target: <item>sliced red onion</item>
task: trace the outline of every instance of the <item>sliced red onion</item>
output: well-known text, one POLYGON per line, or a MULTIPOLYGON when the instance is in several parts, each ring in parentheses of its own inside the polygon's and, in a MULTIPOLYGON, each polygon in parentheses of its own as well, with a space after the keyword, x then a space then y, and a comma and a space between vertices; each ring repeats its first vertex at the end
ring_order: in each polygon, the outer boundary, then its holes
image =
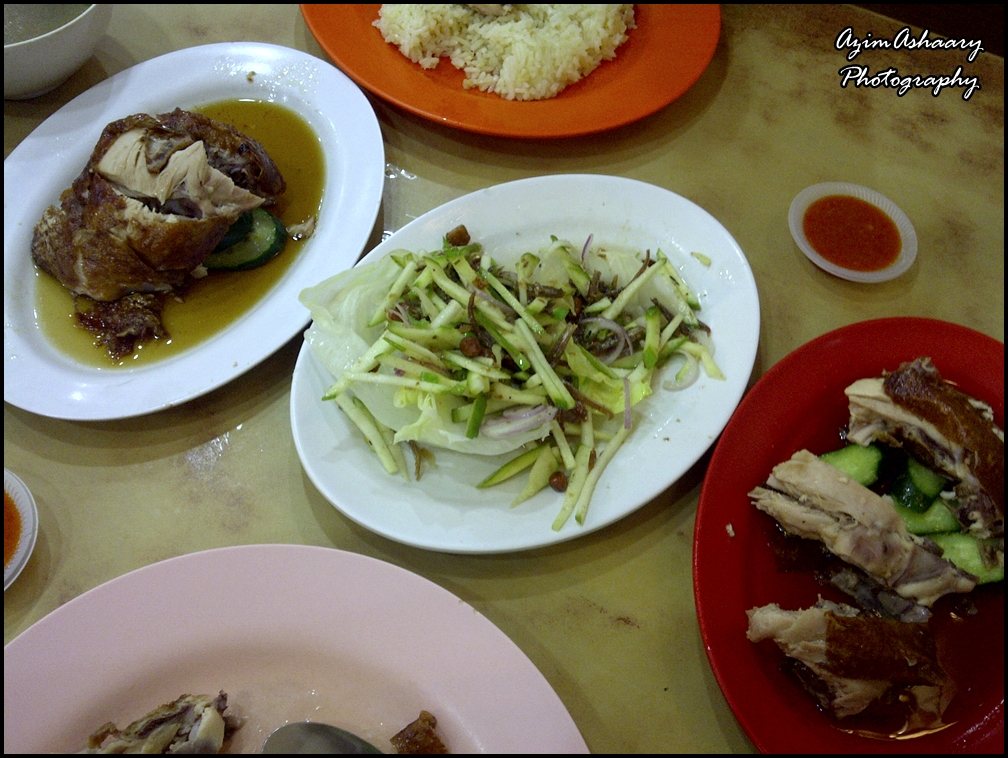
POLYGON ((712 337, 706 329, 700 328, 691 330, 691 336, 697 343, 706 348, 713 358, 714 353, 714 343, 712 337))
POLYGON ((630 383, 628 377, 624 376, 623 378, 624 400, 624 429, 631 429, 631 404, 630 383))
POLYGON ((619 324, 613 320, 600 317, 588 317, 580 320, 580 324, 595 325, 608 329, 619 336, 620 340, 616 347, 611 351, 600 359, 604 364, 608 365, 620 357, 626 348, 631 347, 631 341, 629 336, 625 329, 619 324))
POLYGON ((558 410, 553 406, 544 405, 532 407, 532 412, 528 413, 516 414, 510 417, 502 415, 495 418, 485 419, 480 428, 480 434, 493 438, 503 438, 526 432, 548 424, 555 416, 558 410))
POLYGON ((583 247, 581 254, 581 261, 583 265, 586 260, 586 256, 593 238, 593 234, 589 234, 589 235, 583 247))
MULTIPOLYGON (((407 326, 411 326, 411 319, 407 311, 402 302, 397 302, 394 307, 390 309, 391 313, 397 316, 400 322, 407 326)), ((387 320, 392 320, 387 317, 387 320)))
POLYGON ((681 353, 677 353, 685 358, 685 372, 681 378, 677 378, 683 370, 682 366, 677 373, 670 379, 665 380, 662 385, 664 390, 673 391, 680 391, 690 386, 696 381, 699 376, 699 363, 691 354, 681 353))

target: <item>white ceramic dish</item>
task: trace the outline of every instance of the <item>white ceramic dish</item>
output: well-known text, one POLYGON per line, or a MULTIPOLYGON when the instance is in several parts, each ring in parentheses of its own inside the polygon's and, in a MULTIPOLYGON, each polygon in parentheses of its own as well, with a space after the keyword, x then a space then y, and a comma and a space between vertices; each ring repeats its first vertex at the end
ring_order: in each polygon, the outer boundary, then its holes
MULTIPOLYGON (((74 18, 43 34, 4 46, 4 98, 18 100, 34 98, 54 89, 76 72, 94 53, 105 34, 113 9, 111 4, 92 4, 74 18)), ((54 18, 52 9, 66 7, 44 4, 33 4, 31 8, 11 6, 13 16, 20 16, 22 25, 26 22, 25 15, 32 14, 33 26, 45 20, 54 18)), ((5 3, 5 28, 7 24, 8 7, 5 3)), ((57 13, 56 18, 65 17, 57 13)))
POLYGON ((499 260, 548 245, 550 235, 582 241, 591 233, 596 242, 654 250, 660 247, 679 268, 702 302, 700 318, 712 328, 716 360, 727 378, 720 382, 702 374, 696 384, 681 393, 661 389, 662 377, 655 378, 656 393, 641 404, 633 432, 608 467, 595 492, 583 527, 571 519, 559 532, 551 529, 563 497, 548 489, 513 509, 510 504, 525 483, 520 476, 494 488, 479 490, 474 486, 511 456, 485 458, 435 450, 436 465, 414 483, 387 474, 362 437, 334 404, 319 400, 333 379, 305 344, 294 371, 291 394, 291 423, 296 446, 308 476, 334 507, 359 524, 386 537, 418 547, 457 553, 495 553, 538 547, 586 535, 628 515, 670 486, 701 457, 721 432, 745 390, 755 358, 760 323, 758 294, 747 259, 729 233, 702 208, 665 189, 630 179, 596 175, 557 175, 521 180, 474 192, 444 205, 411 222, 369 253, 366 262, 397 249, 439 249, 444 233, 463 222, 472 236, 499 260), (707 268, 690 253, 699 252, 712 259, 707 268))
POLYGON ((4 751, 10 753, 75 752, 83 747, 88 733, 110 720, 122 726, 184 693, 227 693, 229 708, 247 718, 230 747, 237 752, 258 752, 270 731, 290 721, 314 719, 345 728, 392 752, 388 739, 426 708, 438 718, 438 732, 452 753, 588 752, 583 739, 562 702, 536 667, 509 638, 467 603, 432 582, 393 565, 356 554, 319 547, 287 545, 253 545, 195 553, 144 567, 100 586, 68 602, 17 637, 4 650, 4 751))
POLYGON ((248 43, 207 45, 175 52, 134 66, 93 87, 56 112, 18 146, 4 162, 4 401, 44 416, 76 420, 94 420, 132 417, 177 405, 225 384, 266 358, 302 330, 308 320, 297 298, 301 289, 353 265, 374 228, 384 183, 384 150, 379 124, 369 103, 357 86, 330 64, 308 54, 278 46, 248 43), (137 368, 84 366, 54 348, 42 332, 34 314, 35 269, 29 254, 32 231, 41 214, 78 175, 106 123, 136 112, 158 112, 231 98, 256 98, 279 103, 299 113, 319 135, 326 158, 326 180, 317 231, 301 250, 300 256, 270 292, 246 314, 212 338, 172 358, 137 368))
POLYGON ((15 552, 10 561, 4 568, 4 590, 11 586, 21 573, 31 556, 36 542, 38 529, 38 511, 33 495, 23 481, 13 473, 5 468, 4 473, 4 485, 5 491, 11 498, 20 516, 21 524, 19 539, 15 552))
POLYGON ((840 182, 828 182, 810 186, 797 195, 790 206, 788 220, 791 233, 796 243, 802 251, 815 265, 836 276, 851 281, 866 283, 876 283, 894 279, 908 270, 916 258, 918 243, 916 233, 912 223, 903 211, 891 200, 875 190, 859 185, 840 182), (804 216, 810 205, 817 200, 830 195, 849 195, 870 203, 881 210, 893 220, 899 230, 902 246, 896 260, 887 268, 876 271, 858 271, 842 267, 824 258, 816 252, 805 236, 803 225, 804 216))

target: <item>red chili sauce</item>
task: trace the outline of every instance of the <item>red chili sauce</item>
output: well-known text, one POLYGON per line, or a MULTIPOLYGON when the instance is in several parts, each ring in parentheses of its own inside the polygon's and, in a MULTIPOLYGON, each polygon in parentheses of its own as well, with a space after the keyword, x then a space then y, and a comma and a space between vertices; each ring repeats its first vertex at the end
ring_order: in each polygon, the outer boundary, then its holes
POLYGON ((847 269, 859 271, 876 271, 884 269, 893 264, 898 256, 902 245, 900 233, 894 221, 885 213, 874 205, 857 197, 845 195, 832 195, 821 198, 810 205, 803 216, 803 231, 808 241, 817 253, 830 262, 847 269))
POLYGON ((13 557, 20 541, 21 529, 21 516, 13 500, 5 488, 4 499, 4 564, 5 568, 13 557))

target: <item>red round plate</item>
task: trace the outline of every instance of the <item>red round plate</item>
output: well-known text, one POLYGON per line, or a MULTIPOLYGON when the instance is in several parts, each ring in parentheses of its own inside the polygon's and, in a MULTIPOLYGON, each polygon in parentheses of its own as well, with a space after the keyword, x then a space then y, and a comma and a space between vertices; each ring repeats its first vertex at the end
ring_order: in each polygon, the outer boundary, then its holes
POLYGON ((443 59, 435 69, 425 70, 401 54, 395 46, 387 43, 372 22, 378 18, 379 5, 336 4, 328 5, 303 4, 300 9, 309 29, 324 50, 348 76, 370 92, 421 117, 472 132, 508 137, 545 138, 590 134, 627 124, 653 113, 677 99, 697 81, 713 57, 720 34, 721 18, 719 5, 637 4, 635 10, 637 28, 631 31, 626 42, 617 49, 616 59, 603 63, 587 77, 548 100, 512 101, 474 89, 462 89, 463 73, 443 59))
POLYGON ((923 318, 890 318, 852 324, 812 340, 773 366, 741 401, 716 446, 700 495, 694 538, 694 590, 700 630, 715 677, 740 724, 759 749, 766 752, 1002 752, 1004 743, 1004 584, 986 585, 971 593, 979 613, 955 625, 935 606, 935 629, 941 647, 952 651, 943 662, 960 689, 944 717, 953 724, 937 733, 906 740, 866 738, 840 729, 842 724, 821 713, 800 687, 779 669, 782 656, 770 642, 755 645, 746 639, 748 609, 775 601, 787 609, 807 608, 828 592, 807 573, 779 573, 768 540, 769 518, 753 507, 746 493, 765 481, 772 467, 803 447, 818 454, 840 446, 839 432, 849 418, 844 388, 859 378, 876 376, 918 356, 929 356, 944 378, 956 382, 963 391, 992 405, 998 426, 1004 428, 1004 344, 966 327, 923 318))

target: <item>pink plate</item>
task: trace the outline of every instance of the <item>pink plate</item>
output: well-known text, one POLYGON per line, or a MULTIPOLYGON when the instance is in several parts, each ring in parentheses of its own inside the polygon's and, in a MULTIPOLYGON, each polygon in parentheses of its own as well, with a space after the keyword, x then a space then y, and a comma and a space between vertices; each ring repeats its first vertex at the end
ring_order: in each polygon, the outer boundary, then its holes
POLYGON ((890 318, 852 324, 812 340, 774 365, 741 401, 715 449, 699 500, 694 539, 694 588, 700 630, 714 674, 741 726, 760 750, 767 752, 1002 752, 1004 743, 1004 584, 987 585, 971 593, 979 613, 960 622, 949 621, 949 607, 937 603, 933 623, 940 649, 949 651, 943 663, 960 689, 945 715, 951 726, 937 733, 906 740, 865 738, 841 729, 779 668, 781 656, 771 642, 756 646, 746 639, 747 610, 773 601, 788 609, 811 606, 824 590, 808 573, 779 573, 767 538, 773 522, 753 507, 746 493, 765 480, 773 466, 804 447, 818 454, 840 446, 839 432, 848 419, 844 388, 859 378, 879 375, 919 356, 930 356, 941 374, 969 394, 991 404, 999 427, 1004 426, 1004 344, 969 328, 924 318, 890 318))
POLYGON ((229 746, 233 752, 258 752, 269 732, 290 721, 317 720, 340 726, 393 753, 389 738, 427 709, 438 719, 437 730, 451 752, 587 752, 586 745, 566 709, 543 676, 515 644, 475 609, 434 583, 391 564, 357 554, 319 547, 288 545, 250 545, 189 554, 141 568, 84 593, 39 621, 4 647, 4 753, 73 752, 84 747, 87 735, 109 720, 122 726, 184 693, 229 693, 228 707, 247 719, 229 746))

